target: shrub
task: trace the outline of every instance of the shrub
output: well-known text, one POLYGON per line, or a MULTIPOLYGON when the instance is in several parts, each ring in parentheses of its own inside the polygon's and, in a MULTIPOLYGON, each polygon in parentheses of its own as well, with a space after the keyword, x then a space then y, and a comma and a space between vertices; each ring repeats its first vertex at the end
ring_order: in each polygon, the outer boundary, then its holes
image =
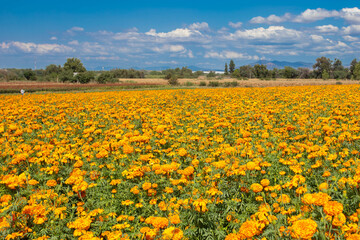
POLYGON ((210 81, 208 85, 208 86, 213 87, 219 87, 220 86, 220 82, 218 81, 210 81))
POLYGON ((113 76, 115 75, 111 72, 105 72, 101 73, 96 79, 96 82, 102 84, 109 83, 109 82, 113 83, 118 81, 118 79, 113 76))
POLYGON ((200 86, 206 86, 207 85, 205 81, 201 81, 199 85, 200 86))
POLYGON ((84 84, 88 83, 95 78, 95 77, 93 72, 85 72, 83 73, 78 73, 75 77, 76 81, 82 83, 80 84, 84 84))
POLYGON ((186 86, 192 86, 196 85, 192 82, 188 81, 183 84, 186 86))
POLYGON ((168 83, 173 86, 178 85, 179 84, 177 76, 173 75, 169 78, 171 79, 168 79, 168 83))

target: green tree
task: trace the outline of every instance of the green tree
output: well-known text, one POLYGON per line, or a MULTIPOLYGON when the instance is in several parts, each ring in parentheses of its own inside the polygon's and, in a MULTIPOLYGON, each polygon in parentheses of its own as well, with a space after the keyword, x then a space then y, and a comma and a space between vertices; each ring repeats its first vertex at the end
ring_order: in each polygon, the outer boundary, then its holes
POLYGON ((93 72, 81 72, 83 73, 78 73, 75 77, 75 79, 76 81, 82 83, 80 84, 85 84, 91 82, 89 81, 94 80, 95 76, 93 72))
POLYGON ((317 79, 318 78, 322 78, 322 76, 325 70, 329 76, 331 72, 332 62, 329 58, 323 57, 321 57, 316 59, 316 63, 313 65, 314 73, 317 79))
POLYGON ((37 80, 37 78, 35 72, 30 69, 26 69, 23 73, 24 77, 28 80, 32 80, 33 81, 37 80))
POLYGON ((298 75, 298 74, 296 70, 296 69, 293 68, 288 66, 285 66, 284 69, 283 74, 285 78, 292 79, 297 77, 298 75))
POLYGON ((323 70, 322 75, 322 79, 324 80, 328 80, 330 77, 330 75, 328 71, 327 70, 323 70))
POLYGON ((114 74, 112 72, 106 71, 107 72, 103 72, 96 78, 96 82, 98 83, 105 84, 103 83, 114 82, 118 82, 118 79, 114 77, 114 74))
POLYGON ((233 60, 230 60, 229 66, 229 70, 230 74, 234 72, 235 68, 235 64, 233 60))
POLYGON ((207 74, 207 78, 217 77, 216 76, 216 75, 215 71, 211 71, 207 74))
POLYGON ((76 72, 80 73, 81 72, 85 72, 86 70, 86 68, 85 68, 80 60, 81 59, 73 58, 68 58, 66 63, 65 63, 63 68, 64 68, 65 71, 72 71, 73 73, 76 72))
POLYGON ((225 65, 224 74, 227 75, 229 74, 228 70, 228 66, 226 62, 225 65))
POLYGON ((360 62, 356 64, 353 71, 353 79, 358 80, 360 80, 360 62))
POLYGON ((251 78, 252 76, 253 69, 251 65, 244 65, 246 66, 241 66, 239 69, 239 73, 241 77, 246 78, 251 78))
POLYGON ((355 67, 357 64, 357 59, 355 59, 357 58, 353 59, 350 65, 350 70, 349 68, 350 72, 350 78, 353 78, 354 74, 355 67))
POLYGON ((263 79, 267 77, 268 73, 267 66, 262 64, 260 65, 261 64, 256 64, 253 69, 254 75, 256 78, 263 79))
POLYGON ((74 82, 76 81, 74 77, 74 73, 70 70, 63 70, 59 75, 59 79, 60 81, 65 83, 66 82, 74 82))

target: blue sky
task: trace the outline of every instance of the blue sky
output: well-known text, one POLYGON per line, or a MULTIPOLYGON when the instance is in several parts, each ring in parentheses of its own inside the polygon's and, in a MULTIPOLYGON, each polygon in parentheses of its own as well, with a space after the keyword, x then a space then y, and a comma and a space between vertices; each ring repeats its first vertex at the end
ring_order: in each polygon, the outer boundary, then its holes
POLYGON ((127 68, 134 67, 145 68, 161 66, 196 66, 206 69, 222 69, 225 62, 233 58, 237 66, 254 62, 261 59, 272 60, 314 62, 317 57, 326 56, 332 59, 339 58, 347 65, 354 58, 359 57, 360 49, 360 6, 359 1, 346 0, 342 1, 305 0, 279 1, 232 1, 190 1, 186 0, 158 1, 139 0, 135 1, 67 1, 2 1, 0 11, 0 68, 34 68, 35 60, 38 68, 43 68, 52 63, 61 65, 70 57, 80 58, 87 68, 110 67, 127 68))

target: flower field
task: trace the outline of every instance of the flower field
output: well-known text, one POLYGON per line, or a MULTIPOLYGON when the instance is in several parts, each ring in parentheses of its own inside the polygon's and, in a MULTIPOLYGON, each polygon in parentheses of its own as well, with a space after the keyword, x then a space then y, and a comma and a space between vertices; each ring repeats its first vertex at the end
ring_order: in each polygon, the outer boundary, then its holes
POLYGON ((51 94, 0 96, 0 239, 102 239, 106 240, 125 239, 306 239, 360 239, 359 227, 360 201, 360 86, 356 85, 338 86, 173 90, 51 94))

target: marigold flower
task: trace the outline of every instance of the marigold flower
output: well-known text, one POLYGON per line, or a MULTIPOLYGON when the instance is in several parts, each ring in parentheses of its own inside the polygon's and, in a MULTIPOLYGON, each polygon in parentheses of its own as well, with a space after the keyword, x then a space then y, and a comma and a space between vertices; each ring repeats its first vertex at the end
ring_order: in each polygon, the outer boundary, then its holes
POLYGON ((163 231, 162 236, 163 239, 166 240, 179 240, 183 239, 183 233, 181 229, 177 228, 176 228, 172 226, 172 227, 167 228, 163 231))
POLYGON ((295 221, 291 227, 291 235, 293 238, 300 239, 311 239, 317 230, 317 226, 316 222, 310 219, 302 219, 304 220, 299 220, 295 221))
POLYGON ((263 186, 257 183, 255 183, 251 185, 250 188, 253 192, 258 193, 262 191, 263 190, 263 186))
POLYGON ((330 216, 334 216, 339 214, 342 213, 343 209, 343 205, 340 203, 336 201, 329 201, 325 203, 323 207, 324 213, 330 216))

